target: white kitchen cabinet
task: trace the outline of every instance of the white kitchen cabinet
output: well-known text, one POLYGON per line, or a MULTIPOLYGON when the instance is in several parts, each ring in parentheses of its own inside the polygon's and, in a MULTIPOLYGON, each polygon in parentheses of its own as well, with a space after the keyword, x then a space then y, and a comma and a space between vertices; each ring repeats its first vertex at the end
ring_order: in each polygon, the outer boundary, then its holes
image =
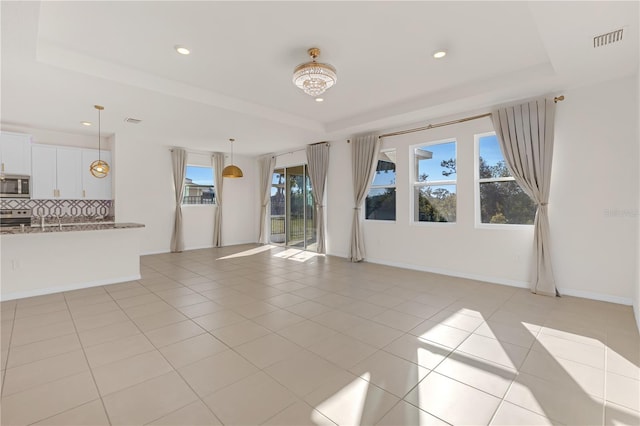
POLYGON ((82 198, 82 175, 81 171, 82 153, 80 149, 74 148, 66 148, 42 145, 32 145, 32 199, 78 199, 82 198))
MULTIPOLYGON (((111 199, 112 187, 111 170, 105 178, 97 178, 90 173, 90 166, 92 162, 99 159, 99 154, 98 150, 90 149, 83 149, 82 152, 82 199, 109 200, 111 199)), ((111 168, 111 151, 100 151, 100 159, 107 162, 111 168)))
POLYGON ((22 175, 31 176, 31 136, 27 134, 8 132, 3 132, 0 132, 0 172, 7 174, 22 175))
POLYGON ((51 199, 56 198, 56 191, 57 187, 56 178, 57 173, 56 158, 57 148, 51 147, 36 145, 32 145, 32 173, 31 177, 32 193, 32 199, 51 199))
POLYGON ((80 149, 72 148, 57 148, 56 163, 57 161, 57 180, 58 198, 65 199, 78 199, 82 198, 82 175, 81 171, 82 153, 80 149))

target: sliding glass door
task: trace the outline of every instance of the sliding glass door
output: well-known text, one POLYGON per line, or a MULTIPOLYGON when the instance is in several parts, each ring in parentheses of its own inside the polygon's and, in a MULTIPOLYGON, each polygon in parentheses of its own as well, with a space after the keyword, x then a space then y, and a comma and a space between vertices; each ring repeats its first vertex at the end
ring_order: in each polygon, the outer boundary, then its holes
POLYGON ((271 230, 270 241, 273 243, 316 251, 316 232, 313 197, 311 184, 306 165, 292 167, 282 168, 274 170, 271 192, 271 230))

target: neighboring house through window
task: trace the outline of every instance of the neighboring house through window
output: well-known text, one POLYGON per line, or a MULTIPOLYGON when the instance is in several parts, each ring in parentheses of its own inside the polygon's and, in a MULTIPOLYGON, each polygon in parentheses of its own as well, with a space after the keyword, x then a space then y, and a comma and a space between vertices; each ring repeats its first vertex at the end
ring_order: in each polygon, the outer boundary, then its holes
POLYGON ((213 168, 211 167, 187 165, 185 181, 185 185, 182 204, 215 204, 215 190, 213 182, 213 168))

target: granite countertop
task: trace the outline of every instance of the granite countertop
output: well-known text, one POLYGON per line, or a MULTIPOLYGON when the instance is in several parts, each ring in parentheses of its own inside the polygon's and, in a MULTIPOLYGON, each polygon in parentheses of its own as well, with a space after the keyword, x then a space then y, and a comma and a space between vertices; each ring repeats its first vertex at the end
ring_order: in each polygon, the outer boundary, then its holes
POLYGON ((33 225, 24 227, 24 231, 21 227, 14 227, 6 229, 0 229, 0 235, 31 234, 63 232, 84 231, 105 230, 122 229, 142 228, 146 225, 135 223, 96 222, 94 223, 63 223, 62 226, 55 224, 46 224, 44 228, 33 225))

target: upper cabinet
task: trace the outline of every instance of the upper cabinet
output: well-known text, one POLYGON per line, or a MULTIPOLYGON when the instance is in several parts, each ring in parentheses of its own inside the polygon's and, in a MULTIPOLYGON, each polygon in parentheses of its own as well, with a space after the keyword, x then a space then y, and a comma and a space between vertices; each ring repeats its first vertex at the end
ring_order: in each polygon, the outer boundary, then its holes
POLYGON ((7 174, 24 175, 31 176, 31 135, 2 131, 0 134, 0 172, 7 174))
POLYGON ((82 199, 82 177, 81 168, 82 153, 80 149, 74 148, 67 148, 43 145, 33 145, 32 150, 32 199, 82 199))
POLYGON ((57 164, 56 159, 57 149, 54 147, 38 145, 33 145, 32 150, 32 160, 31 195, 32 199, 50 199, 57 198, 57 164))
MULTIPOLYGON (((32 199, 76 199, 99 200, 111 200, 112 173, 103 178, 96 178, 90 172, 90 164, 98 158, 98 150, 34 144, 32 148, 32 199)), ((100 151, 100 158, 111 165, 111 151, 100 151)))
POLYGON ((93 161, 100 159, 107 162, 111 166, 111 151, 100 151, 92 149, 83 149, 82 152, 82 198, 86 199, 107 200, 111 199, 112 177, 112 170, 105 178, 97 178, 90 173, 90 166, 93 161))

